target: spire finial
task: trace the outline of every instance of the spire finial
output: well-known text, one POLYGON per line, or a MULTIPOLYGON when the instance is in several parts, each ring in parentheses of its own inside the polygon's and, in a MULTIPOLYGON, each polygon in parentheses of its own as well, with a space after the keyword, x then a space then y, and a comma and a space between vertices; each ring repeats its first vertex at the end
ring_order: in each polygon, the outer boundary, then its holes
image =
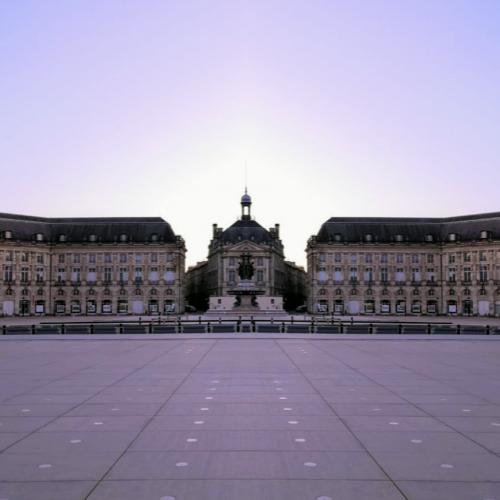
POLYGON ((245 162, 245 194, 249 194, 247 192, 247 183, 248 167, 246 159, 245 162))

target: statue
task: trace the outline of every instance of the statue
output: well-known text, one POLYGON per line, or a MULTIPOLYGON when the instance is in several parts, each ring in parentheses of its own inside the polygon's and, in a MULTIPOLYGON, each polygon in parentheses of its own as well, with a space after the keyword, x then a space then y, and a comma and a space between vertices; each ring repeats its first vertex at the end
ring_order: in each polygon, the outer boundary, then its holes
POLYGON ((238 269, 238 273, 239 277, 243 280, 251 280, 253 276, 254 272, 254 268, 251 258, 250 254, 242 254, 238 269))

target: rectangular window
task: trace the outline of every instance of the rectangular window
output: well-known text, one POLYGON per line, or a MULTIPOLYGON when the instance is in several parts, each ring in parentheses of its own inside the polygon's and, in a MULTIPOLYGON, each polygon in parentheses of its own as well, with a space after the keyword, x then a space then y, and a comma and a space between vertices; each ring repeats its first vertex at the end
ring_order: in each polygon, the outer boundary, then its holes
POLYGON ((81 275, 80 268, 73 268, 72 270, 71 281, 74 282, 80 282, 81 278, 81 275))
POLYGON ((65 260, 65 255, 63 254, 59 254, 58 257, 58 263, 60 264, 64 264, 65 260))
POLYGON ((166 284, 171 285, 175 283, 175 272, 173 269, 167 268, 166 272, 165 273, 165 278, 166 284))
POLYGON ((351 263, 353 264, 357 263, 357 255, 355 254, 351 254, 350 259, 351 263))
POLYGON ((173 262, 174 260, 174 254, 170 253, 169 253, 167 254, 166 255, 166 262, 173 262))
POLYGON ((399 282, 404 282, 406 278, 405 277, 405 273, 403 268, 397 268, 396 271, 396 281, 399 282))
POLYGON ((480 251, 479 254, 479 260, 481 261, 485 261, 487 260, 487 256, 485 251, 480 251))
POLYGON ((471 282, 471 278, 472 276, 471 272, 471 268, 469 267, 464 267, 464 281, 467 282, 471 282))
POLYGON ((127 254, 123 253, 120 253, 120 255, 119 259, 120 263, 125 264, 123 263, 127 263, 127 254))
POLYGON ((336 267, 334 271, 334 278, 336 282, 342 282, 343 280, 343 275, 342 268, 338 267, 336 267))
POLYGON ((157 253, 153 253, 150 255, 150 259, 151 263, 157 263, 158 261, 158 255, 157 253))
POLYGON ((264 280, 264 271, 262 270, 257 270, 257 282, 262 283, 264 280))
POLYGON ((323 268, 321 268, 318 273, 318 282, 321 283, 326 283, 328 279, 328 276, 326 270, 323 268))
POLYGON ((334 261, 337 263, 338 263, 342 262, 342 257, 341 253, 335 253, 334 257, 334 261))
POLYGON ((432 254, 427 254, 427 263, 429 264, 433 264, 434 262, 434 255, 432 254))
POLYGON ((73 263, 76 264, 80 264, 80 254, 73 254, 73 263))
POLYGON ((152 267, 149 274, 149 281, 154 284, 157 284, 159 279, 158 268, 156 267, 152 267))
POLYGON ((143 258, 142 254, 138 254, 140 253, 136 254, 135 255, 135 263, 138 264, 142 264, 143 260, 143 258))
POLYGON ((351 267, 350 270, 349 278, 351 282, 357 281, 357 268, 355 267, 351 267))
POLYGON ((94 268, 88 268, 87 277, 87 282, 91 283, 95 283, 96 281, 96 269, 94 268))
POLYGON ((229 282, 234 284, 236 281, 236 273, 234 269, 230 269, 229 272, 229 282))
POLYGON ((398 253, 397 255, 396 253, 396 262, 399 263, 403 263, 404 261, 403 254, 398 253))
POLYGON ((235 266, 236 262, 236 261, 235 257, 229 257, 229 265, 231 266, 235 266))
POLYGON ((464 252, 463 254, 463 258, 464 262, 471 262, 471 253, 469 252, 464 252))
POLYGON ((104 270, 104 282, 109 283, 111 283, 112 279, 112 268, 108 267, 105 267, 104 270))
POLYGON ((488 279, 488 266, 486 265, 480 265, 479 278, 480 282, 486 282, 488 279))
POLYGON ((5 260, 7 261, 11 261, 9 262, 13 261, 13 251, 9 250, 10 251, 6 251, 6 252, 5 260))
POLYGON ((104 256, 104 262, 107 263, 111 263, 112 261, 112 257, 110 253, 105 253, 104 256))
POLYGON ((419 254, 412 254, 411 260, 413 264, 418 264, 419 262, 419 254))
POLYGON ((62 282, 65 281, 66 277, 66 273, 64 268, 58 268, 57 275, 57 280, 58 282, 62 282))
POLYGON ((371 268, 365 268, 364 275, 364 281, 369 283, 373 281, 373 269, 371 268))
POLYGON ((37 257, 37 263, 40 264, 44 264, 44 254, 38 254, 37 257))
POLYGON ((448 278, 447 278, 449 282, 456 282, 456 268, 452 267, 449 267, 448 270, 448 278))
POLYGON ((381 263, 386 264, 388 263, 388 254, 384 253, 385 254, 381 254, 380 261, 381 263))
POLYGON ((95 264, 96 262, 96 255, 94 254, 89 254, 88 257, 88 262, 91 264, 95 264))
POLYGON ((365 263, 370 263, 370 265, 373 261, 373 258, 372 254, 366 254, 365 257, 365 263))
POLYGON ((4 267, 4 281, 9 282, 13 281, 13 277, 12 266, 9 265, 4 267))
POLYGON ((264 265, 263 258, 264 257, 258 257, 257 260, 257 264, 258 266, 262 266, 264 265))
POLYGON ((420 269, 418 268, 412 268, 412 282, 414 282, 416 283, 421 281, 421 276, 420 269))
POLYGON ((29 260, 29 253, 27 252, 21 252, 21 261, 24 262, 28 262, 29 260))
POLYGON ((436 281, 435 280, 435 273, 434 268, 427 268, 427 281, 432 282, 436 281))
POLYGON ((21 270, 21 282, 23 283, 27 283, 28 281, 28 268, 24 267, 21 270))
POLYGON ((455 262, 455 254, 449 254, 448 257, 448 263, 450 264, 454 264, 455 262))
POLYGON ((127 283, 128 282, 129 276, 128 268, 124 267, 120 267, 119 272, 120 282, 125 283, 127 283))
POLYGON ((42 267, 37 267, 36 270, 36 280, 38 283, 43 282, 45 277, 44 274, 44 268, 42 267))
POLYGON ((134 278, 135 282, 139 283, 142 282, 143 276, 143 271, 141 267, 136 267, 134 273, 134 278))
POLYGON ((388 274, 388 268, 384 267, 385 268, 380 268, 380 278, 382 282, 387 282, 389 281, 388 274))
POLYGON ((326 255, 324 253, 320 253, 319 256, 319 261, 323 263, 326 262, 326 255))

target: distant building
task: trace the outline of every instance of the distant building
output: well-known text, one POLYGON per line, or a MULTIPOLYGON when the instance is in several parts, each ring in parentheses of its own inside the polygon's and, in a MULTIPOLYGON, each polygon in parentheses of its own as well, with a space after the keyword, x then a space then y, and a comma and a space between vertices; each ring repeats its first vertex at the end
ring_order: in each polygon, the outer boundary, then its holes
POLYGON ((184 308, 185 243, 180 236, 176 236, 167 222, 160 218, 46 218, 0 213, 0 315, 92 314, 150 314, 182 312, 184 308))
POLYGON ((283 297, 285 309, 293 309, 305 303, 306 298, 305 287, 305 270, 291 262, 285 261, 283 245, 279 233, 279 224, 267 230, 251 217, 252 198, 245 192, 241 200, 241 217, 225 230, 214 224, 212 238, 209 247, 208 259, 188 269, 186 276, 187 284, 187 301, 198 309, 207 309, 209 297, 230 297, 229 291, 235 288, 239 281, 238 268, 242 254, 250 254, 255 270, 253 281, 258 288, 263 291, 263 295, 271 297, 276 296, 283 297))
POLYGON ((500 212, 447 218, 331 218, 322 225, 320 231, 309 239, 307 247, 309 308, 312 313, 357 314, 427 314, 500 316, 500 212))

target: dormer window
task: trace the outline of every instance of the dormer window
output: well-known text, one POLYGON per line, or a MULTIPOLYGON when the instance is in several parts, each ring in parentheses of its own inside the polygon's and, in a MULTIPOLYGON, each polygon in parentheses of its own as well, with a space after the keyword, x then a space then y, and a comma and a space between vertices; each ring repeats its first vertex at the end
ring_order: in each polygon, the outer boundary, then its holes
POLYGON ((97 236, 94 234, 90 234, 88 237, 89 242, 96 242, 97 240, 97 236))
POLYGON ((63 243, 67 241, 66 236, 65 234, 60 234, 58 238, 58 241, 61 243, 63 243))
POLYGON ((128 240, 128 235, 124 233, 122 233, 121 235, 120 233, 119 241, 122 242, 127 242, 128 240))
POLYGON ((425 237, 425 241, 428 242, 433 242, 434 240, 434 238, 432 234, 426 234, 425 237))
POLYGON ((404 240, 404 238, 402 234, 399 234, 395 235, 395 241, 398 242, 403 242, 404 240))
POLYGON ((342 234, 338 233, 335 233, 334 236, 334 241, 337 242, 341 242, 342 240, 342 234))
POLYGON ((157 242, 159 238, 158 235, 159 234, 153 233, 151 236, 151 241, 153 242, 157 242))
POLYGON ((7 229, 4 233, 4 238, 7 239, 12 239, 13 236, 12 231, 8 230, 7 229))
POLYGON ((42 242, 44 239, 44 235, 41 233, 36 233, 35 236, 35 241, 40 242, 42 242))
POLYGON ((371 233, 367 233, 366 235, 365 233, 364 240, 365 242, 369 243, 373 241, 373 235, 371 233))
POLYGON ((485 230, 482 230, 480 233, 480 239, 483 240, 488 239, 489 237, 489 232, 485 230))
POLYGON ((448 237, 448 241, 453 242, 457 241, 457 234, 455 233, 449 233, 448 237))

